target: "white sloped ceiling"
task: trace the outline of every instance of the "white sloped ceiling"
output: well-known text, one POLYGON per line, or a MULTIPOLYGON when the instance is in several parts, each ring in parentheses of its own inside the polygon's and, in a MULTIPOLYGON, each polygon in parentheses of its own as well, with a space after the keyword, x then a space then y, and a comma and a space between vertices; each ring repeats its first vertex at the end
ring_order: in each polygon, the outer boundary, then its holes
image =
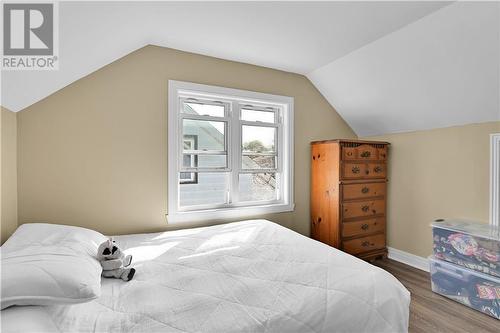
POLYGON ((216 57, 243 62, 305 74, 444 6, 445 2, 313 2, 183 2, 84 2, 59 2, 59 71, 2 71, 1 104, 13 111, 18 111, 42 99, 67 85, 131 52, 148 44, 153 44, 216 57))
POLYGON ((500 2, 457 2, 414 22, 312 72, 308 77, 349 124, 359 136, 366 136, 500 120, 500 2))
POLYGON ((307 76, 360 136, 445 126, 498 119, 499 25, 499 3, 494 3, 405 2, 211 2, 61 2, 59 6, 59 25, 60 69, 56 71, 2 71, 1 104, 14 111, 18 111, 46 97, 65 86, 139 48, 151 44, 303 74, 307 76))

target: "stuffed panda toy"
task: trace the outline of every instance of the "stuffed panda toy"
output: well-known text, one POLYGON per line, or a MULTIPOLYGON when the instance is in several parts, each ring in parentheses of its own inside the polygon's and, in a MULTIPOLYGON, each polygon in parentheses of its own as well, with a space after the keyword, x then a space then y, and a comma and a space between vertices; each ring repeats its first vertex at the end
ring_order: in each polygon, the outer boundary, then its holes
POLYGON ((97 255, 103 269, 102 276, 109 278, 120 278, 125 281, 130 281, 133 277, 136 271, 135 268, 129 268, 132 260, 132 255, 125 255, 111 238, 99 245, 97 255))

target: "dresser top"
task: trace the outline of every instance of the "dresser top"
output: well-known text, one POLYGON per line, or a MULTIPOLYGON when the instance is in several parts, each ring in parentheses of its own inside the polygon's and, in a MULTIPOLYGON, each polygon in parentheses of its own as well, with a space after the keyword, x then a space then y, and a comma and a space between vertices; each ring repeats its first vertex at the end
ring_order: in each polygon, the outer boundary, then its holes
POLYGON ((390 145, 390 143, 389 142, 381 141, 369 141, 365 140, 349 139, 332 139, 330 140, 315 141, 311 142, 311 144, 315 144, 334 143, 350 143, 369 144, 383 144, 390 145))

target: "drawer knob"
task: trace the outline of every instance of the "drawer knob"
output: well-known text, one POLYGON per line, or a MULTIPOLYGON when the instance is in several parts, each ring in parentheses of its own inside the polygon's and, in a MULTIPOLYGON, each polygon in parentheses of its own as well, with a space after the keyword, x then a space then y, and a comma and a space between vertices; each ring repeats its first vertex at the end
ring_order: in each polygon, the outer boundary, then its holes
POLYGON ((382 171, 382 168, 379 166, 378 166, 374 168, 374 170, 377 174, 378 173, 382 171))
POLYGON ((354 174, 358 174, 360 172, 360 168, 358 166, 354 166, 352 169, 352 171, 354 174))
POLYGON ((369 225, 367 224, 363 224, 361 227, 362 230, 367 230, 369 227, 369 225))
POLYGON ((368 158, 372 155, 371 154, 369 151, 365 151, 363 152, 359 155, 363 158, 368 158))
POLYGON ((361 208, 363 212, 367 212, 369 210, 369 206, 367 205, 362 206, 361 208))
POLYGON ((314 161, 316 159, 314 155, 313 155, 312 159, 313 158, 314 161))
POLYGON ((369 188, 367 187, 363 187, 361 191, 364 195, 365 194, 369 192, 369 188))
POLYGON ((368 241, 364 241, 361 245, 364 247, 366 247, 370 246, 370 242, 368 241))
POLYGON ((323 220, 321 219, 323 218, 319 217, 317 222, 319 223, 323 220))

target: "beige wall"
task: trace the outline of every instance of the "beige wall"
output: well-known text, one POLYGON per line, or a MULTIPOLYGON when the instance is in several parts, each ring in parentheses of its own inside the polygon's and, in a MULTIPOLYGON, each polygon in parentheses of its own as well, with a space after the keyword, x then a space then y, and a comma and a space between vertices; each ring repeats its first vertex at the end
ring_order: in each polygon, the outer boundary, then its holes
POLYGON ((17 164, 16 159, 17 155, 16 151, 17 147, 17 120, 16 113, 10 111, 0 106, 1 112, 0 117, 1 139, 1 150, 0 189, 0 222, 1 226, 0 233, 2 244, 13 232, 17 227, 17 164))
POLYGON ((93 228, 105 233, 115 234, 164 230, 166 226, 167 200, 167 88, 169 79, 194 82, 295 97, 295 212, 271 215, 270 219, 305 234, 309 234, 309 143, 314 140, 337 138, 352 138, 356 136, 305 76, 158 47, 147 46, 76 82, 28 108, 18 113, 19 147, 19 223, 41 221, 77 225, 93 228))
MULTIPOLYGON (((306 235, 309 231, 309 142, 313 140, 356 137, 350 129, 304 76, 157 47, 150 46, 139 50, 88 76, 18 113, 18 174, 19 222, 51 222, 84 226, 112 234, 158 231, 168 229, 165 217, 167 210, 167 85, 169 79, 195 82, 295 97, 295 212, 265 216, 306 235)), ((489 133, 500 132, 500 122, 496 122, 440 129, 387 135, 369 138, 392 142, 391 151, 388 214, 388 245, 424 257, 432 252, 430 221, 440 217, 466 217, 486 222, 488 218, 489 190, 489 133)), ((15 115, 2 109, 2 147, 2 239, 16 227, 15 209, 3 214, 8 200, 10 208, 15 206, 15 177, 3 176, 15 174, 15 157, 5 170, 5 154, 15 155, 15 115), (4 216, 10 216, 9 223, 4 224, 4 216)))
POLYGON ((500 132, 500 121, 455 127, 372 137, 369 139, 391 141, 391 151, 389 176, 388 217, 388 245, 392 247, 424 257, 432 253, 432 238, 430 224, 436 218, 456 217, 469 218, 488 223, 489 215, 489 134, 500 132))

